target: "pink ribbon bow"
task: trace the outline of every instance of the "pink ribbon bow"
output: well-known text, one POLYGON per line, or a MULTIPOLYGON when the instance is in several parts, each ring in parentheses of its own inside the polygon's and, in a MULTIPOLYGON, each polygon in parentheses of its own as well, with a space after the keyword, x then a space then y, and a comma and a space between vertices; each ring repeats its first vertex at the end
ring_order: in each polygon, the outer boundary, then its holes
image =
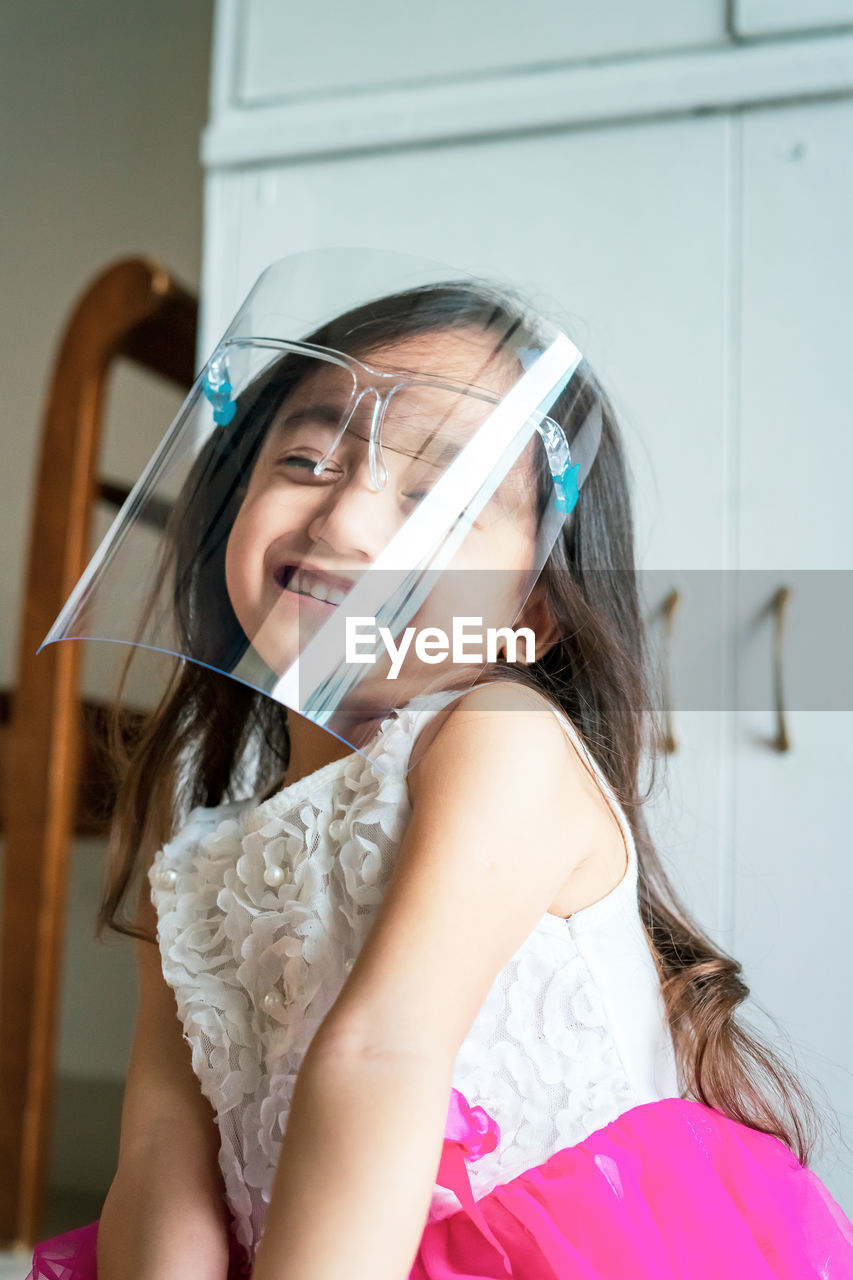
POLYGON ((460 1144, 467 1159, 476 1160, 496 1149, 500 1138, 500 1128, 497 1122, 479 1105, 471 1107, 464 1096, 459 1090, 452 1087, 444 1134, 445 1140, 460 1144))
POLYGON ((454 1192, 466 1213, 475 1223, 483 1235, 497 1251, 503 1268, 509 1277, 512 1273, 509 1258, 489 1227, 474 1197, 465 1161, 474 1161, 496 1149, 500 1138, 500 1127, 482 1106, 471 1107, 460 1090, 452 1088, 446 1121, 443 1146, 436 1182, 454 1192))

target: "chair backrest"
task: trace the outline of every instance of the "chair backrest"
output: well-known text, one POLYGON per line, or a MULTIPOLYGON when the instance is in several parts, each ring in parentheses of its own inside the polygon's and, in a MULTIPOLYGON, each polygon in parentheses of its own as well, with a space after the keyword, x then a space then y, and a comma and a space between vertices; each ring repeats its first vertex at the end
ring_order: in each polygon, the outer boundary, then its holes
POLYGON ((187 389, 194 381, 197 301, 158 264, 134 257, 111 264, 87 287, 66 324, 52 372, 43 424, 19 644, 19 659, 5 737, 5 844, 0 1001, 0 1242, 30 1246, 40 1237, 51 1123, 59 981, 65 918, 70 844, 77 823, 81 748, 79 684, 81 645, 53 643, 37 655, 36 650, 90 558, 93 508, 102 487, 97 474, 105 393, 112 363, 120 356, 187 389))

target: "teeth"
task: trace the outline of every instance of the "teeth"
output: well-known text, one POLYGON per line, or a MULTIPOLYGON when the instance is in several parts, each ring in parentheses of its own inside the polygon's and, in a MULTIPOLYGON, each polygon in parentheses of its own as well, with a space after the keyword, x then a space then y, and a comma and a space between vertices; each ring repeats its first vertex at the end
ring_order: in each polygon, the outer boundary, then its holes
POLYGON ((299 594, 307 594, 318 600, 334 605, 338 605, 343 601, 345 593, 341 589, 315 581, 297 570, 293 575, 288 585, 289 589, 299 594))

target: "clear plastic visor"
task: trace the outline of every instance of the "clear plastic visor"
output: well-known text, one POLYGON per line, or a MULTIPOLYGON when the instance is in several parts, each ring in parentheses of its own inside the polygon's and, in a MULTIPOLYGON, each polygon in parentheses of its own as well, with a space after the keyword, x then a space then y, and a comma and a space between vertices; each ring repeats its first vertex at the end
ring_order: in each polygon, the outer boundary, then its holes
POLYGON ((555 331, 532 355, 483 327, 440 328, 341 350, 316 341, 322 329, 303 338, 247 337, 234 324, 199 377, 176 420, 46 640, 100 638, 163 651, 239 680, 310 719, 366 755, 382 720, 420 694, 471 688, 490 661, 534 658, 535 638, 509 634, 543 568, 598 445, 600 415, 585 423, 584 474, 571 462, 564 430, 546 411, 567 394, 583 357, 565 336, 555 331))

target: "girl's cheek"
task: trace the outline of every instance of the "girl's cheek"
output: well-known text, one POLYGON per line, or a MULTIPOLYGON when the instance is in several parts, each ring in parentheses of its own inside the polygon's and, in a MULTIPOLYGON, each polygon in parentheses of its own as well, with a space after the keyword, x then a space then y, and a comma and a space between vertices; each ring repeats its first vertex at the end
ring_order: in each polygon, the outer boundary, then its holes
POLYGON ((227 542, 225 561, 226 585, 233 598, 233 590, 259 588, 264 574, 265 557, 272 543, 289 529, 288 506, 273 490, 265 489, 254 495, 249 494, 238 511, 227 542))
POLYGON ((247 501, 240 509, 229 534, 225 557, 225 571, 226 587, 233 606, 239 618, 242 606, 251 596, 253 583, 258 584, 263 574, 263 558, 267 543, 258 524, 253 504, 247 501))
POLYGON ((225 556, 225 583, 228 596, 237 616, 241 620, 241 611, 243 591, 243 585, 241 567, 242 559, 239 530, 236 521, 228 537, 225 556))

